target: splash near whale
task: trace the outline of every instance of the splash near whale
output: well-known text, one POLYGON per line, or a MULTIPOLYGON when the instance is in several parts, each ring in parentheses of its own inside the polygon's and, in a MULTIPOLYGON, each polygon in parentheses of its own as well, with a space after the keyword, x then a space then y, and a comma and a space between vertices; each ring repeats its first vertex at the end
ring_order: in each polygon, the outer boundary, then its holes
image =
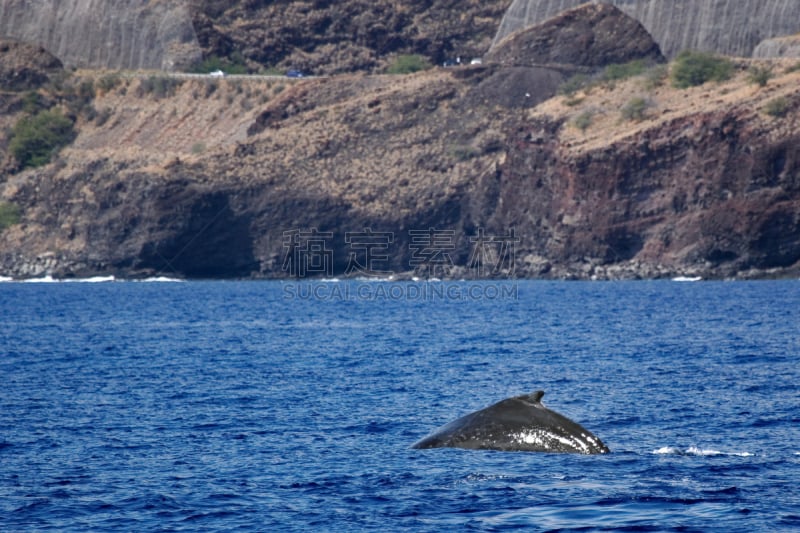
POLYGON ((537 391, 530 394, 508 398, 483 409, 464 416, 443 426, 411 446, 417 449, 448 447, 482 450, 548 452, 559 453, 604 454, 611 450, 596 436, 585 428, 560 414, 545 407, 540 401, 545 391, 537 391))

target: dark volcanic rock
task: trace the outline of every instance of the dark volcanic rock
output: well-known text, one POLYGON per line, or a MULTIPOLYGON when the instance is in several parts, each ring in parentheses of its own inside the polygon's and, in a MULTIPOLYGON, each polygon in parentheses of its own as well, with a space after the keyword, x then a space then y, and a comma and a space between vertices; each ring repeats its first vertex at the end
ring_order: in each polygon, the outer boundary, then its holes
MULTIPOLYGON (((493 64, 427 71, 407 76, 348 75, 296 80, 220 78, 207 93, 206 80, 186 81, 163 99, 136 93, 138 80, 126 80, 92 103, 111 114, 105 122, 78 120, 79 137, 51 165, 23 171, 0 181, 0 200, 19 207, 20 222, 0 232, 0 274, 18 277, 112 274, 127 276, 163 274, 196 277, 288 277, 293 235, 312 230, 331 235, 325 242, 332 275, 346 274, 352 256, 346 235, 368 229, 393 235, 379 268, 397 274, 421 267, 415 260, 436 257, 433 246, 413 246, 411 231, 447 231, 445 255, 452 260, 452 277, 505 276, 573 278, 648 278, 681 275, 712 277, 795 275, 800 271, 800 106, 799 73, 777 73, 765 90, 749 86, 742 71, 722 88, 710 85, 682 91, 660 86, 648 117, 637 123, 615 120, 624 100, 641 85, 641 78, 591 92, 576 109, 555 101, 522 111, 547 97, 570 71, 651 55, 643 39, 627 51, 602 32, 604 17, 593 28, 577 17, 571 26, 553 22, 566 35, 586 35, 602 56, 593 59, 548 29, 553 52, 539 46, 527 65, 548 60, 550 68, 493 64), (516 239, 513 252, 493 249, 475 260, 475 246, 482 237, 516 239), (598 129, 581 132, 567 124, 578 112, 595 109, 598 129), (765 110, 777 97, 784 100, 782 116, 773 116, 765 110), (494 259, 506 259, 498 269, 483 268, 494 259)), ((582 9, 588 18, 611 12, 604 8, 582 9)), ((508 47, 509 57, 524 56, 525 47, 508 47)))
POLYGON ((63 66, 59 60, 41 47, 12 41, 0 40, 0 90, 15 91, 22 91, 36 88, 47 82, 52 74, 61 70, 63 66))
POLYGON ((467 101, 485 104, 493 103, 508 108, 531 108, 555 95, 559 87, 563 84, 565 77, 561 70, 539 67, 505 67, 493 69, 491 74, 470 92, 467 101))
MULTIPOLYGON (((744 57, 750 56, 757 44, 766 38, 797 34, 800 30, 800 20, 797 16, 798 0, 603 0, 604 3, 613 4, 641 22, 659 44, 663 53, 670 59, 687 49, 744 57)), ((494 43, 498 43, 512 33, 541 22, 563 11, 580 5, 586 0, 514 0, 503 18, 494 43)))
POLYGON ((511 34, 495 46, 485 58, 489 61, 511 66, 571 65, 594 68, 602 67, 609 64, 625 63, 635 59, 642 59, 658 62, 665 61, 658 46, 641 24, 612 5, 604 4, 586 4, 564 12, 535 26, 511 34))
POLYGON ((624 63, 634 60, 657 62, 665 61, 657 45, 639 23, 616 8, 605 4, 586 4, 563 13, 536 26, 511 35, 491 51, 484 60, 494 68, 493 73, 474 90, 469 97, 484 102, 492 102, 508 108, 530 108, 554 96, 566 78, 578 72, 593 72, 609 64, 624 63))
POLYGON ((206 56, 223 56, 238 55, 250 63, 268 67, 297 68, 318 74, 381 70, 393 54, 422 54, 435 63, 459 56, 468 59, 485 53, 511 0, 486 0, 465 2, 461 0, 361 0, 300 2, 285 0, 266 2, 221 2, 217 0, 191 0, 194 26, 206 56))
POLYGON ((656 277, 683 272, 723 278, 752 270, 763 272, 800 265, 800 135, 796 133, 776 142, 769 139, 768 125, 761 124, 748 109, 736 109, 685 116, 598 149, 571 155, 555 137, 561 123, 548 121, 521 125, 503 166, 500 201, 505 209, 496 212, 496 227, 516 226, 529 236, 531 249, 553 261, 564 276, 584 277, 590 273, 603 277, 656 277))

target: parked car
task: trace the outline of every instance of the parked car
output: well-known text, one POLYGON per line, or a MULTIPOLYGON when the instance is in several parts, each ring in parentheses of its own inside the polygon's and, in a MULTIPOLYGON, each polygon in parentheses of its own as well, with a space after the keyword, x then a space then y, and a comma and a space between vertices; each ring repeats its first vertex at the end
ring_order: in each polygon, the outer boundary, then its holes
POLYGON ((301 78, 305 77, 305 75, 302 71, 295 69, 294 69, 287 71, 286 76, 286 77, 293 78, 301 78))
POLYGON ((221 70, 216 70, 209 73, 209 76, 214 77, 224 77, 225 75, 225 73, 221 70))

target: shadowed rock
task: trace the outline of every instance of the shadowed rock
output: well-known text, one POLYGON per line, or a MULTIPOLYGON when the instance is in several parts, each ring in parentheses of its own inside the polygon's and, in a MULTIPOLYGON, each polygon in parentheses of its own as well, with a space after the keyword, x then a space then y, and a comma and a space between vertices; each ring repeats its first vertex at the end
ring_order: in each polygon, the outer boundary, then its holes
POLYGON ((543 22, 511 34, 495 45, 486 57, 487 61, 514 66, 568 65, 592 68, 598 68, 609 64, 624 63, 637 59, 663 63, 664 59, 657 44, 641 24, 615 7, 607 4, 585 4, 574 9, 569 10, 543 22))
MULTIPOLYGON (((607 3, 613 4, 642 23, 659 45, 666 56, 672 58, 685 49, 694 49, 737 56, 750 56, 757 44, 767 38, 797 33, 800 29, 800 19, 797 15, 797 0, 608 0, 607 3)), ((563 11, 582 4, 586 0, 514 0, 505 15, 493 43, 495 47, 510 34, 539 23, 563 11)))
POLYGON ((63 66, 59 60, 42 48, 27 44, 11 41, 0 40, 0 90, 19 91, 30 90, 38 87, 47 82, 52 74, 61 71, 63 66))
POLYGON ((0 0, 0 38, 9 38, 41 46, 57 57, 68 67, 112 68, 133 69, 139 68, 173 70, 188 66, 200 59, 201 51, 192 25, 191 14, 187 3, 179 0, 152 0, 144 2, 130 2, 126 0, 42 0, 35 2, 24 2, 17 0, 0 0))
POLYGON ((576 73, 593 73, 607 65, 638 60, 663 63, 664 58, 656 44, 641 24, 613 6, 586 4, 547 20, 540 24, 513 34, 491 50, 484 60, 496 70, 474 89, 468 98, 483 103, 491 102, 509 108, 530 108, 554 96, 567 78, 576 73))

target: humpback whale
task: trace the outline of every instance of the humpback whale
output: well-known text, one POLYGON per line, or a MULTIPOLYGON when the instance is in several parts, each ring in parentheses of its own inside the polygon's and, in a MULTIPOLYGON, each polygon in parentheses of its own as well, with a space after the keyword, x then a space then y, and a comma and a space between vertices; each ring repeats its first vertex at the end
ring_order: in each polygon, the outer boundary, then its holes
POLYGON ((540 401, 545 391, 538 391, 534 393, 508 398, 488 407, 464 416, 439 428, 411 446, 417 449, 452 447, 468 449, 596 454, 609 453, 609 449, 600 439, 580 425, 545 407, 540 401))

